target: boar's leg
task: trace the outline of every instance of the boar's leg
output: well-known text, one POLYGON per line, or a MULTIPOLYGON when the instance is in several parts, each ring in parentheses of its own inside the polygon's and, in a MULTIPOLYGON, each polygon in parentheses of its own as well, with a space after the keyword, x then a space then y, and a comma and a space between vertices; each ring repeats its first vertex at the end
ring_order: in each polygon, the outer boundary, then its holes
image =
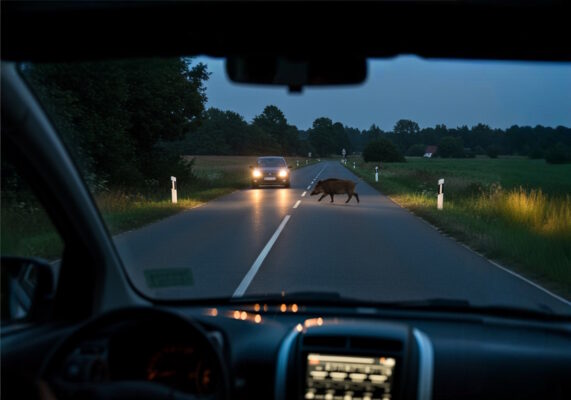
POLYGON ((331 201, 333 204, 334 200, 334 194, 332 193, 330 193, 331 201))
POLYGON ((348 197, 345 203, 348 203, 351 199, 353 195, 352 193, 348 193, 348 197))
POLYGON ((325 194, 321 194, 323 195, 317 200, 320 201, 328 194, 324 193, 325 194))
POLYGON ((358 203, 360 202, 359 199, 359 197, 357 193, 355 191, 353 194, 355 197, 358 203))

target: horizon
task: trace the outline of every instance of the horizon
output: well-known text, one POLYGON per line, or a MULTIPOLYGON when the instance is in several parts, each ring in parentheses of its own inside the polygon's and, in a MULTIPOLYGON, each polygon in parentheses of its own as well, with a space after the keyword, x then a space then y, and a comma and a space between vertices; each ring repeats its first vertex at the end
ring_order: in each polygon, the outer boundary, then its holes
POLYGON ((290 94, 285 87, 237 84, 230 82, 225 73, 224 60, 203 56, 192 58, 192 66, 202 61, 206 66, 211 78, 205 84, 207 100, 206 108, 215 108, 238 113, 249 123, 269 105, 274 105, 282 111, 289 123, 304 131, 310 129, 314 120, 321 117, 326 117, 347 127, 368 130, 373 124, 386 132, 391 132, 398 119, 408 119, 418 123, 420 129, 433 128, 437 125, 445 125, 449 130, 465 126, 471 128, 481 123, 493 129, 505 130, 513 126, 571 127, 571 63, 475 61, 429 60, 407 55, 388 59, 368 61, 368 76, 364 84, 355 86, 320 88, 305 88, 301 94, 290 94))

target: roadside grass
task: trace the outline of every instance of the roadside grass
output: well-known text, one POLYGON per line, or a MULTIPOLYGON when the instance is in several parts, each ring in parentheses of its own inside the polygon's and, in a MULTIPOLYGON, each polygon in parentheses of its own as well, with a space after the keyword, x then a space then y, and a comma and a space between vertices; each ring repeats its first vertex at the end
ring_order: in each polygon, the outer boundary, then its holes
MULTIPOLYGON (((195 179, 191 182, 178 182, 178 203, 172 205, 170 187, 160 187, 154 186, 128 190, 115 189, 93 195, 95 201, 112 235, 138 228, 181 212, 201 205, 211 200, 249 186, 250 166, 255 163, 257 156, 185 156, 185 158, 195 158, 193 169, 195 179)), ((51 260, 59 258, 63 250, 63 245, 56 231, 42 207, 30 193, 22 193, 17 196, 7 193, 2 193, 0 228, 0 246, 2 255, 10 255, 42 257, 51 260)), ((300 168, 306 165, 303 157, 285 158, 294 170, 297 166, 296 160, 300 160, 300 168)), ((316 160, 308 160, 307 165, 315 164, 316 160)))
POLYGON ((567 298, 571 297, 571 165, 550 165, 541 160, 530 160, 518 157, 465 159, 427 159, 409 157, 406 163, 383 163, 378 184, 374 180, 374 163, 366 163, 355 157, 347 166, 374 187, 388 195, 398 204, 409 209, 447 233, 490 258, 494 259, 567 298), (437 181, 444 177, 444 210, 436 210, 437 181), (354 171, 351 164, 354 159, 357 167, 354 171))
POLYGON ((28 257, 42 257, 48 259, 54 259, 59 257, 63 250, 63 244, 48 216, 42 208, 36 202, 19 200, 17 201, 6 201, 2 199, 1 209, 0 230, 0 246, 2 256, 10 255, 28 257))

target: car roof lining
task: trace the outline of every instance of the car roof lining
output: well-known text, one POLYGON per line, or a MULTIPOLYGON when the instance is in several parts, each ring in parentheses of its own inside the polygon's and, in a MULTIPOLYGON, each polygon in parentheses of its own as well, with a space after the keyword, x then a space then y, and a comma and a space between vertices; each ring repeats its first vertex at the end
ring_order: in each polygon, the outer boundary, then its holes
POLYGON ((329 2, 263 1, 123 2, 86 1, 76 2, 2 2, 2 59, 17 61, 74 61, 132 57, 209 55, 215 57, 238 55, 286 55, 292 58, 301 58, 337 55, 383 58, 404 54, 413 54, 429 58, 571 61, 571 49, 567 42, 569 1, 411 1, 329 2))

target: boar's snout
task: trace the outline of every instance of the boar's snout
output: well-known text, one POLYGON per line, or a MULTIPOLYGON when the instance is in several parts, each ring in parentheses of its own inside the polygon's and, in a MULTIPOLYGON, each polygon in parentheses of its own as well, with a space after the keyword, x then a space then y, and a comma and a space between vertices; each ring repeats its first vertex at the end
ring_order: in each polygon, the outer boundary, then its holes
POLYGON ((310 194, 311 196, 319 194, 323 192, 321 185, 317 184, 319 185, 315 186, 313 190, 310 194))

